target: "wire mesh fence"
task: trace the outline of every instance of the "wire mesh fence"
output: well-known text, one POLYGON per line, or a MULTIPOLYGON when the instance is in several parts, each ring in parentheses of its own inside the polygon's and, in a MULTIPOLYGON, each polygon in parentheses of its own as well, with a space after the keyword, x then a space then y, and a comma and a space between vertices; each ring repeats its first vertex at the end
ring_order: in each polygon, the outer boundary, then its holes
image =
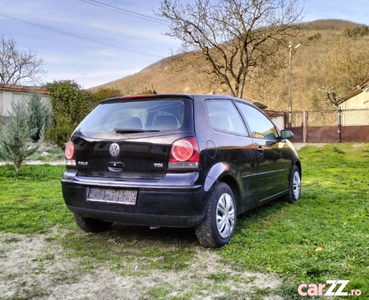
POLYGON ((303 111, 296 111, 292 112, 292 127, 303 127, 305 121, 307 127, 317 127, 338 126, 340 125, 345 126, 369 126, 369 109, 351 109, 349 110, 340 110, 318 111, 305 111, 305 117, 303 111))
POLYGON ((296 111, 292 113, 292 124, 291 129, 294 133, 296 138, 295 142, 369 142, 369 109, 351 109, 349 110, 312 111, 296 111))

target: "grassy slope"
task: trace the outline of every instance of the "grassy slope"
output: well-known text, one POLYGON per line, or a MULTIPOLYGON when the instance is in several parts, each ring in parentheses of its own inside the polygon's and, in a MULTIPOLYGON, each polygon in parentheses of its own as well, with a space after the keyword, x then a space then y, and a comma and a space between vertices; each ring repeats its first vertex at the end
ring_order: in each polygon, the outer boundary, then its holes
MULTIPOLYGON (((294 110, 311 109, 317 109, 324 105, 331 110, 331 105, 322 104, 323 97, 320 91, 326 70, 323 59, 328 50, 335 46, 344 28, 351 28, 361 25, 345 21, 337 20, 321 20, 304 24, 303 36, 292 41, 294 45, 302 44, 293 56, 293 78, 292 83, 294 110), (321 39, 310 39, 317 34, 321 34, 321 39)), ((199 71, 206 65, 204 61, 194 59, 192 54, 169 57, 150 66, 138 73, 106 84, 104 86, 117 88, 124 94, 136 94, 148 89, 153 85, 157 93, 209 93, 213 90, 227 90, 226 86, 213 79, 207 74, 199 71)), ((284 60, 286 68, 281 70, 274 76, 267 74, 253 80, 248 81, 245 90, 244 96, 264 103, 274 110, 287 110, 288 98, 288 49, 287 44, 277 56, 284 60)), ((369 37, 364 37, 355 41, 355 47, 366 47, 369 37)))
MULTIPOLYGON (((303 168, 303 188, 301 200, 292 206, 281 201, 275 201, 240 217, 235 235, 229 245, 215 251, 223 257, 225 263, 235 269, 274 273, 284 279, 284 283, 276 293, 287 299, 298 299, 297 286, 302 283, 325 283, 327 279, 338 280, 346 279, 351 281, 345 291, 352 289, 362 289, 361 299, 368 298, 369 274, 369 236, 368 232, 369 212, 369 144, 333 144, 319 147, 303 147, 300 152, 303 168)), ((60 186, 60 180, 64 166, 24 166, 17 176, 11 166, 1 166, 0 171, 0 231, 25 234, 34 233, 42 233, 57 225, 67 228, 68 232, 61 240, 62 244, 76 256, 85 257, 86 269, 95 261, 120 261, 123 253, 135 253, 134 256, 145 258, 151 268, 178 270, 185 268, 191 260, 194 254, 193 248, 197 243, 193 232, 189 230, 177 230, 149 231, 145 229, 115 225, 112 230, 105 233, 85 235, 80 233, 74 224, 70 213, 63 203, 60 186), (158 262, 157 257, 165 257, 165 262, 158 262)), ((233 299, 243 299, 240 294, 234 295, 230 292, 233 299)), ((212 274, 217 278, 225 274, 212 274)), ((272 291, 258 291, 267 294, 272 291)))

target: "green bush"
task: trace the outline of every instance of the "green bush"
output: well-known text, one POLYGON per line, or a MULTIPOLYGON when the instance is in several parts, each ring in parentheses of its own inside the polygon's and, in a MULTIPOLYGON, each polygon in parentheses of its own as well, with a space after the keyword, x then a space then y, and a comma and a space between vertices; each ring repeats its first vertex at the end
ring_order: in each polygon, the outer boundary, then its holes
POLYGON ((96 91, 90 93, 92 94, 89 95, 88 106, 88 107, 90 111, 96 107, 99 103, 102 100, 114 97, 120 96, 121 94, 120 90, 111 88, 101 88, 96 91))
POLYGON ((55 81, 46 85, 47 89, 50 91, 53 117, 53 126, 48 129, 48 138, 57 145, 63 149, 64 149, 65 145, 73 131, 89 112, 97 106, 101 100, 108 98, 119 96, 121 94, 119 90, 110 88, 100 88, 99 90, 92 92, 93 91, 84 90, 74 81, 64 80, 66 81, 55 81))
POLYGON ((49 139, 63 149, 71 134, 77 125, 81 122, 88 112, 87 100, 89 96, 87 92, 81 89, 81 87, 74 81, 65 80, 67 81, 55 81, 46 86, 50 92, 54 121, 54 126, 49 129, 48 134, 49 139))
POLYGON ((73 123, 70 118, 69 116, 65 116, 59 113, 55 119, 55 124, 54 126, 49 128, 48 133, 48 138, 54 143, 63 149, 64 149, 65 145, 69 139, 73 131, 77 125, 77 123, 73 123))

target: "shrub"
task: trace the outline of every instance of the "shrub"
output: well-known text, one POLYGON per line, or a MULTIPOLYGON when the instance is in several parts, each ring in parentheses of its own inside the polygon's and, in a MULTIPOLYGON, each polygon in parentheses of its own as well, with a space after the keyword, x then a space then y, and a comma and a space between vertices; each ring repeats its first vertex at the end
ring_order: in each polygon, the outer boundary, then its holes
POLYGON ((93 92, 91 92, 90 96, 89 94, 88 105, 90 111, 96 107, 99 103, 101 100, 114 97, 120 96, 121 94, 120 90, 111 88, 99 88, 99 89, 93 92))
POLYGON ((369 27, 364 25, 360 27, 350 28, 345 28, 343 32, 343 36, 349 37, 353 38, 362 37, 369 35, 369 27))
POLYGON ((55 81, 47 85, 47 89, 51 92, 51 98, 53 117, 53 126, 48 129, 48 138, 64 150, 65 145, 73 131, 89 112, 98 105, 100 101, 104 99, 118 96, 121 94, 119 90, 110 88, 101 88, 94 92, 84 90, 74 81, 64 80, 66 81, 55 81))
POLYGON ((40 93, 33 92, 28 102, 28 108, 30 116, 29 119, 29 128, 36 128, 35 133, 31 135, 32 141, 36 142, 40 140, 43 128, 50 126, 52 123, 51 113, 51 109, 48 103, 43 102, 40 93))
POLYGON ((59 113, 55 118, 55 125, 49 128, 48 133, 48 138, 61 148, 64 149, 66 143, 69 139, 73 131, 77 125, 77 123, 73 123, 70 118, 69 116, 65 115, 59 113))
POLYGON ((88 112, 87 103, 88 93, 81 89, 81 87, 74 81, 65 80, 67 81, 54 81, 54 83, 48 84, 47 88, 51 93, 51 99, 54 121, 54 126, 48 130, 48 137, 56 144, 62 148, 64 147, 75 127, 81 122, 88 112))
POLYGON ((26 159, 28 157, 34 153, 42 142, 44 137, 44 128, 43 126, 40 132, 39 141, 37 144, 32 144, 31 140, 31 136, 35 135, 39 128, 29 128, 30 112, 26 99, 17 103, 13 102, 11 104, 12 109, 10 121, 4 126, 0 134, 0 156, 4 158, 5 160, 13 163, 17 172, 26 159))

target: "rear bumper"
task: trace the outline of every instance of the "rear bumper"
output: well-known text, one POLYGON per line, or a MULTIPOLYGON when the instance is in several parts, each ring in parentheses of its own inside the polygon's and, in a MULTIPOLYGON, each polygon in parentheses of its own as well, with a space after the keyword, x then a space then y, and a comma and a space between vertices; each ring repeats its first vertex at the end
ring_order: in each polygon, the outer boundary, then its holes
POLYGON ((74 213, 87 217, 112 222, 117 222, 127 224, 170 227, 192 227, 201 223, 205 213, 207 203, 202 191, 202 186, 194 183, 198 178, 198 173, 174 174, 168 175, 164 180, 147 182, 148 181, 119 181, 121 182, 94 180, 83 178, 74 178, 66 173, 61 181, 63 196, 68 209, 74 213), (136 205, 129 205, 114 203, 99 202, 87 200, 88 190, 92 187, 104 187, 122 189, 134 189, 138 191, 136 205))

